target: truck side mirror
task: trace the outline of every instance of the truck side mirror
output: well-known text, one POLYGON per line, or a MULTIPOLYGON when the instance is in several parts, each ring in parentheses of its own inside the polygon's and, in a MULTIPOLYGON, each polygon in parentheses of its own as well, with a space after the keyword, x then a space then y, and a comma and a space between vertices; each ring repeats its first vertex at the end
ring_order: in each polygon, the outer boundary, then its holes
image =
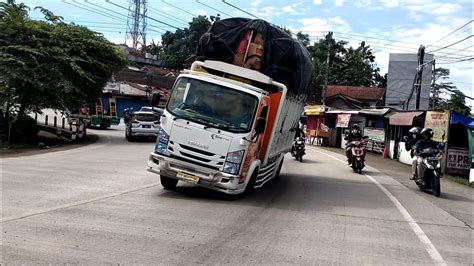
POLYGON ((153 95, 152 93, 151 105, 152 107, 157 106, 158 106, 160 101, 161 95, 158 93, 154 93, 153 95))
POLYGON ((257 134, 260 134, 264 133, 266 125, 266 121, 267 122, 265 118, 263 117, 258 117, 256 121, 256 123, 255 130, 257 134))

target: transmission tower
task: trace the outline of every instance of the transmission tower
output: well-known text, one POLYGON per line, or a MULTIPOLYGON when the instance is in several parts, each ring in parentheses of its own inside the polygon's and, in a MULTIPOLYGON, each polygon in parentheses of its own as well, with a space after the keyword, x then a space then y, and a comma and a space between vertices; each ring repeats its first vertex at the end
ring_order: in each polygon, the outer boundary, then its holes
POLYGON ((138 49, 140 43, 144 48, 146 45, 146 36, 147 24, 146 20, 147 14, 146 16, 147 10, 147 0, 129 0, 129 6, 127 22, 126 40, 124 41, 126 42, 131 39, 132 41, 132 49, 138 49))

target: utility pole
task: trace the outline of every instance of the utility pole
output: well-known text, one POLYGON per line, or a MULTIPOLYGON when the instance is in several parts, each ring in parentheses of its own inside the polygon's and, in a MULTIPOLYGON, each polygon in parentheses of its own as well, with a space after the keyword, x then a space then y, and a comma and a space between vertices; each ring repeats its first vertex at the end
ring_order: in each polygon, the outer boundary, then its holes
POLYGON ((416 94, 416 98, 415 109, 419 111, 420 103, 422 81, 422 78, 424 63, 423 64, 424 59, 425 47, 421 44, 418 51, 418 63, 417 74, 415 82, 416 94))
POLYGON ((434 109, 436 105, 437 97, 437 92, 435 82, 436 82, 435 65, 435 60, 433 60, 432 63, 433 70, 432 85, 433 97, 432 104, 432 108, 434 109))
POLYGON ((326 66, 326 70, 324 82, 324 85, 322 93, 322 104, 325 105, 326 105, 326 94, 328 82, 329 64, 330 57, 331 43, 333 32, 328 32, 328 33, 326 36, 327 51, 326 66))

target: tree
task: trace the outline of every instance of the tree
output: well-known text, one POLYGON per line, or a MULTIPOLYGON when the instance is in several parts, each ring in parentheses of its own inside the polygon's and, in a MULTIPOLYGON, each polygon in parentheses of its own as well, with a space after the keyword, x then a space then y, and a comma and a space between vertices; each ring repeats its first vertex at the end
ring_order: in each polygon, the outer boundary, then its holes
POLYGON ((296 34, 297 41, 298 39, 304 47, 305 46, 307 49, 310 45, 310 38, 308 34, 303 34, 301 31, 296 34))
POLYGON ((466 96, 460 91, 455 87, 451 81, 449 81, 450 70, 445 68, 436 68, 434 71, 434 90, 435 94, 431 93, 430 101, 430 105, 432 110, 449 110, 457 112, 466 115, 470 115, 471 109, 470 107, 466 105, 465 100, 466 96), (450 99, 447 100, 441 97, 439 97, 443 94, 450 94, 450 99))
POLYGON ((100 94, 105 84, 112 74, 123 67, 127 63, 124 55, 102 35, 82 26, 64 23, 61 17, 56 16, 48 10, 40 7, 36 8, 44 14, 46 21, 31 20, 28 16, 29 8, 23 4, 16 4, 14 0, 9 0, 5 3, 0 3, 0 67, 0 81, 4 96, 1 100, 9 105, 19 106, 17 114, 20 121, 25 115, 27 110, 36 110, 44 108, 64 109, 80 107, 96 99, 100 94))
POLYGON ((189 28, 182 29, 178 29, 173 33, 168 31, 162 35, 162 40, 163 54, 162 59, 168 67, 176 69, 182 69, 184 61, 195 53, 196 48, 200 38, 211 27, 211 23, 206 16, 199 16, 194 18, 189 24, 189 28))
POLYGON ((360 46, 355 49, 350 47, 345 55, 341 73, 342 75, 338 81, 340 85, 361 86, 377 86, 377 80, 380 80, 381 76, 379 75, 380 70, 375 64, 375 56, 370 46, 366 46, 365 42, 361 42, 360 46))
POLYGON ((465 100, 466 96, 460 91, 456 90, 451 94, 451 98, 447 102, 447 109, 453 111, 457 112, 464 115, 469 116, 471 112, 471 108, 470 107, 466 105, 465 100))

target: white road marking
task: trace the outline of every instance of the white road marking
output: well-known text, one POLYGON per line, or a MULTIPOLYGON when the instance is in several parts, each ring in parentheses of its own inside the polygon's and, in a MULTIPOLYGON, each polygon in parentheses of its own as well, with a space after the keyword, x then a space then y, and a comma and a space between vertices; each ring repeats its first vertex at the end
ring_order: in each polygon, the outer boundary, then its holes
MULTIPOLYGON (((436 265, 447 265, 446 261, 442 257, 434 245, 427 236, 421 228, 409 213, 405 207, 400 203, 396 197, 374 178, 367 174, 364 174, 367 178, 383 191, 385 195, 389 198, 396 207, 406 221, 407 221, 411 228, 424 246, 427 252, 433 260, 436 265)), ((329 157, 344 164, 348 164, 344 161, 330 154, 308 147, 307 149, 309 149, 329 157)))

